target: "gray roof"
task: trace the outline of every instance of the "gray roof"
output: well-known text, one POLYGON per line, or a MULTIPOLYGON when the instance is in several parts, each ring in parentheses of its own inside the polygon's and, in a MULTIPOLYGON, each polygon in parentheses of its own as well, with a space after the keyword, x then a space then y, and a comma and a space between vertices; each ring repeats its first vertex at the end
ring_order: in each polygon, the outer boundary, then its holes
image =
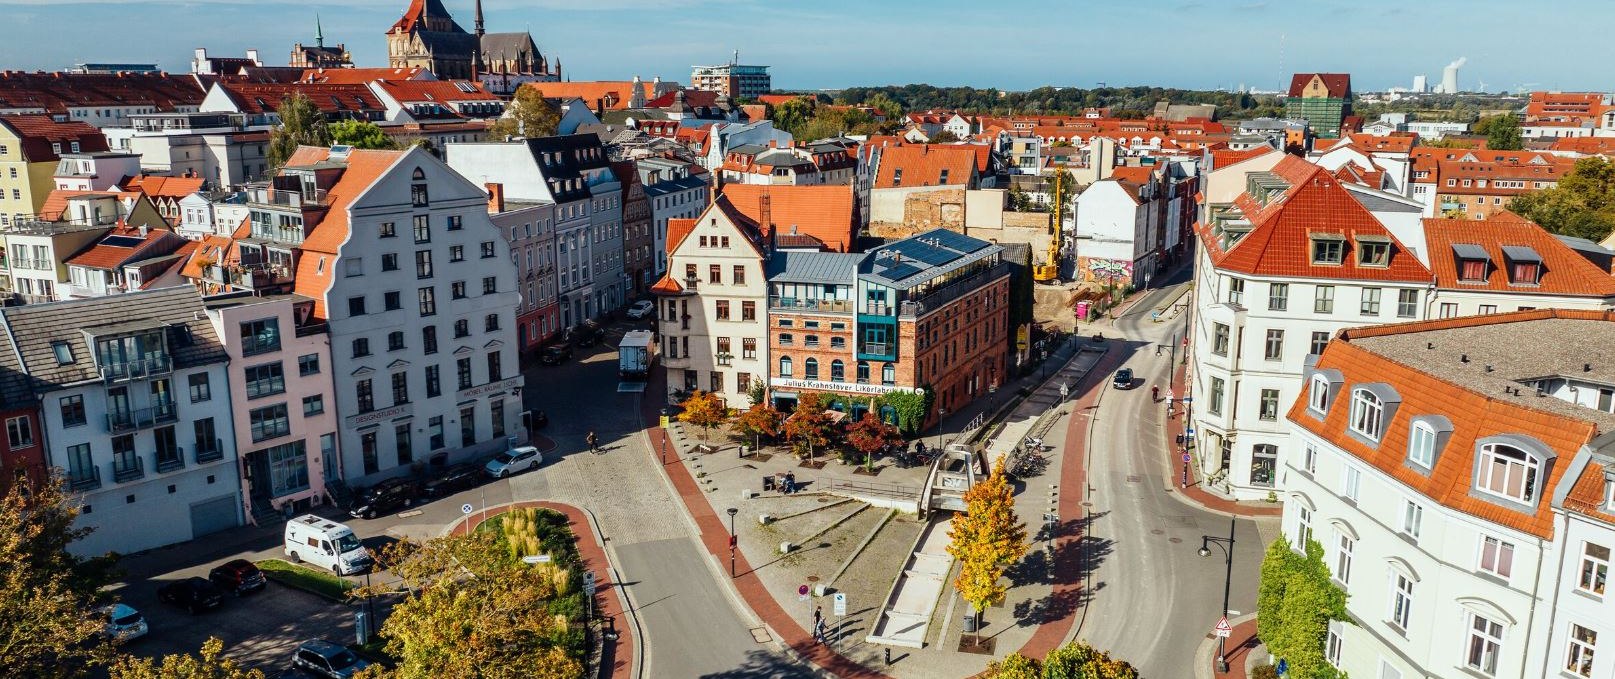
POLYGON ((1536 251, 1528 246, 1503 245, 1502 250, 1505 257, 1512 261, 1523 262, 1542 262, 1541 258, 1536 251))
POLYGON ((1478 245, 1469 243, 1454 243, 1452 247, 1456 256, 1463 259, 1484 260, 1490 261, 1490 258, 1486 251, 1478 245))
POLYGON ((531 57, 536 61, 540 55, 536 45, 529 34, 525 32, 508 32, 506 33, 487 33, 482 36, 481 45, 484 55, 491 58, 500 59, 516 58, 522 56, 531 57))
POLYGON ((702 187, 707 185, 706 175, 688 175, 678 179, 664 180, 655 184, 645 184, 644 189, 647 197, 655 197, 702 187))
POLYGON ((851 285, 857 276, 859 265, 865 255, 853 253, 790 251, 777 251, 770 257, 766 269, 766 278, 772 283, 844 284, 851 285))
POLYGON ((880 246, 868 255, 860 277, 894 288, 902 289, 909 288, 1003 251, 1003 247, 946 229, 939 228, 880 246))
POLYGON ((745 144, 728 149, 732 153, 754 155, 768 151, 769 147, 757 144, 745 144))
POLYGON ((0 403, 8 407, 18 404, 35 401, 29 378, 21 368, 20 360, 9 333, 0 332, 0 403))
POLYGON ((1606 256, 1615 255, 1615 251, 1610 250, 1597 243, 1590 240, 1572 236, 1564 235, 1555 235, 1556 238, 1571 248, 1585 255, 1589 254, 1608 257, 1606 256))
POLYGON ((1422 213, 1422 206, 1403 197, 1351 183, 1342 183, 1342 186, 1348 188, 1350 194, 1358 203, 1371 212, 1385 212, 1422 213))
POLYGON ((15 351, 10 353, 20 358, 21 367, 33 380, 34 392, 42 393, 83 381, 99 379, 91 343, 92 336, 159 328, 164 330, 175 369, 225 361, 228 357, 211 323, 207 318, 200 294, 188 285, 73 301, 28 305, 0 309, 0 315, 10 340, 15 343, 15 351), (56 361, 53 346, 57 342, 67 342, 75 361, 62 366, 56 361))

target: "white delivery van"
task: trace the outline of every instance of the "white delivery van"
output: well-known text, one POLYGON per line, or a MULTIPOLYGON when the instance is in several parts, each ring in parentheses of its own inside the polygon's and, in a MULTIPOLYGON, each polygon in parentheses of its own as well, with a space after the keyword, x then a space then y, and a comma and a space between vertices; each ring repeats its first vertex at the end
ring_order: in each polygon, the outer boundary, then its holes
POLYGON ((311 514, 298 517, 287 522, 285 530, 284 549, 286 555, 293 563, 304 562, 330 570, 340 575, 347 575, 361 571, 372 564, 372 558, 354 533, 345 525, 311 514))
POLYGON ((634 330, 626 333, 619 346, 619 375, 623 380, 646 380, 655 357, 656 348, 653 334, 647 330, 634 330))

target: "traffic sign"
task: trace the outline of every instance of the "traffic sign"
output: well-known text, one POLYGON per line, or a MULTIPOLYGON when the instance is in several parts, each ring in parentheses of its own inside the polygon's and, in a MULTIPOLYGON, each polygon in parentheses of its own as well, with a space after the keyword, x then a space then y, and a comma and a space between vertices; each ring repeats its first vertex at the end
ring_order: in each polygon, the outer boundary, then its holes
POLYGON ((806 601, 809 599, 808 592, 809 594, 809 589, 808 585, 804 584, 799 586, 797 591, 800 601, 806 601))
POLYGON ((1219 637, 1227 637, 1231 636, 1231 627, 1227 618, 1226 617, 1222 617, 1214 628, 1215 635, 1219 637))
POLYGON ((837 616, 843 616, 847 615, 847 604, 846 593, 838 592, 833 595, 833 614, 837 616))
POLYGON ((1178 400, 1184 403, 1192 403, 1194 400, 1192 396, 1186 396, 1178 400))
POLYGON ((1181 455, 1182 462, 1187 463, 1191 461, 1191 457, 1189 453, 1186 452, 1181 455))
POLYGON ((1288 667, 1287 660, 1280 658, 1276 666, 1276 673, 1282 677, 1288 674, 1288 667))
POLYGON ((596 585, 595 574, 591 571, 586 571, 583 575, 583 588, 586 595, 592 597, 596 590, 596 585))
POLYGON ((473 510, 473 506, 469 503, 466 503, 461 506, 462 514, 470 514, 473 510))

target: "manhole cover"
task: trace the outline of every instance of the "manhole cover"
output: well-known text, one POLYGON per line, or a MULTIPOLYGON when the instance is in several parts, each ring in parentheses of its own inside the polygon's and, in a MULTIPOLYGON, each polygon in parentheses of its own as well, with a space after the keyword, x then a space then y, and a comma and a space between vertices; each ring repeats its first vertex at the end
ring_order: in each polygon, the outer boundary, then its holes
POLYGON ((1125 480, 1129 483, 1137 483, 1141 482, 1141 475, 1128 475, 1125 480))
POLYGON ((1164 530, 1160 529, 1153 529, 1149 532, 1154 535, 1160 535, 1164 534, 1164 530))
POLYGON ((1174 544, 1181 543, 1183 539, 1175 537, 1171 537, 1170 539, 1169 537, 1169 542, 1174 544))
MULTIPOLYGON (((761 644, 771 642, 771 637, 765 627, 758 627, 752 628, 749 631, 755 642, 761 644)), ((1209 634, 1207 638, 1211 638, 1209 634)))

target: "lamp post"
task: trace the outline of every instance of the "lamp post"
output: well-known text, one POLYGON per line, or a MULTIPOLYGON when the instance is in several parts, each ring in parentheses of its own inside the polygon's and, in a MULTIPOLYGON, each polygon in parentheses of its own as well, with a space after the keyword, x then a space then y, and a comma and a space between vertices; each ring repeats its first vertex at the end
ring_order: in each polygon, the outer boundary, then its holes
MULTIPOLYGON (((1235 542, 1235 529, 1237 519, 1230 518, 1230 532, 1227 538, 1214 537, 1206 535, 1202 536, 1202 547, 1197 551, 1201 557, 1211 556, 1210 544, 1217 544, 1225 554, 1225 563, 1226 567, 1223 603, 1223 618, 1227 617, 1229 605, 1229 597, 1231 585, 1232 555, 1232 549, 1235 542)), ((1219 637, 1219 644, 1217 660, 1219 672, 1224 673, 1229 672, 1229 666, 1226 659, 1225 646, 1227 637, 1219 637)))
POLYGON ((730 533, 729 540, 730 562, 730 572, 732 580, 736 575, 736 559, 737 537, 735 526, 735 518, 739 510, 731 506, 726 511, 730 519, 730 533))

